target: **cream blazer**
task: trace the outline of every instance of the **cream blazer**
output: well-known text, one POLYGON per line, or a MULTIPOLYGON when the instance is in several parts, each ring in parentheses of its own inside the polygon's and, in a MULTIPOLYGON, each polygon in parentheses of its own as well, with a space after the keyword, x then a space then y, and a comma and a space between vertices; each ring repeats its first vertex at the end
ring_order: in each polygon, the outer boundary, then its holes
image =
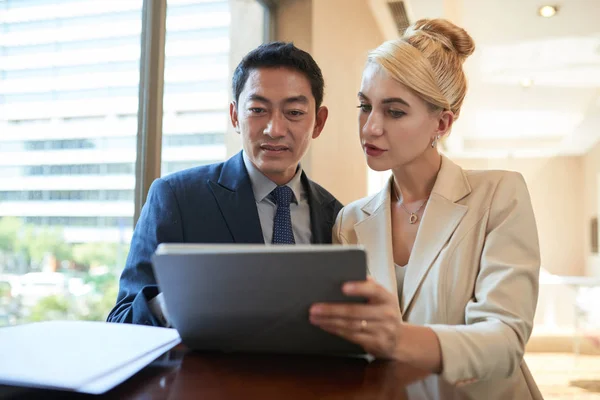
MULTIPOLYGON (((441 168, 424 212, 405 274, 402 293, 402 317, 405 322, 429 326, 439 337, 443 360, 442 380, 438 379, 441 387, 427 391, 453 396, 442 386, 459 387, 465 398, 484 399, 543 399, 523 360, 524 348, 531 334, 538 293, 540 258, 537 228, 528 191, 523 178, 519 173, 504 171, 466 171, 442 155, 441 168)), ((369 275, 398 297, 392 249, 390 192, 392 179, 378 194, 351 203, 339 213, 334 228, 333 243, 363 245, 367 253, 369 275)))

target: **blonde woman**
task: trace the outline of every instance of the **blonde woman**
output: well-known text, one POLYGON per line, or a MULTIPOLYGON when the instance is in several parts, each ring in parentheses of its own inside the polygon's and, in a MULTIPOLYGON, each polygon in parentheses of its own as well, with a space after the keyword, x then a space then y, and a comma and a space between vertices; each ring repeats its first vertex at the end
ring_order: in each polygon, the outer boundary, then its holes
POLYGON ((399 39, 385 43, 370 53, 358 95, 360 139, 370 168, 377 171, 393 170, 389 184, 379 193, 348 205, 338 215, 333 235, 334 243, 361 244, 367 249, 370 280, 346 284, 343 290, 349 295, 366 297, 370 301, 365 305, 339 304, 316 304, 311 308, 310 319, 313 324, 356 343, 376 357, 394 359, 441 375, 440 385, 464 386, 461 391, 476 399, 533 399, 541 396, 523 360, 524 348, 530 336, 537 301, 540 258, 536 224, 526 184, 519 173, 504 171, 466 171, 438 152, 437 142, 450 132, 453 123, 459 116, 468 85, 461 65, 474 50, 474 41, 464 30, 446 20, 419 20, 399 39))

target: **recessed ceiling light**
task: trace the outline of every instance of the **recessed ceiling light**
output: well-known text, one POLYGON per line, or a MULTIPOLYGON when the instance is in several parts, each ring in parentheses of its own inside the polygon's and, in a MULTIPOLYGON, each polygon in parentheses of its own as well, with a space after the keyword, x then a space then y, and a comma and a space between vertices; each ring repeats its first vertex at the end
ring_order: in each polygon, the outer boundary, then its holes
POLYGON ((533 79, 531 78, 524 78, 519 81, 520 85, 524 88, 528 88, 532 86, 533 84, 533 79))
POLYGON ((540 16, 548 18, 555 16, 559 9, 555 6, 546 5, 539 8, 538 12, 540 16))

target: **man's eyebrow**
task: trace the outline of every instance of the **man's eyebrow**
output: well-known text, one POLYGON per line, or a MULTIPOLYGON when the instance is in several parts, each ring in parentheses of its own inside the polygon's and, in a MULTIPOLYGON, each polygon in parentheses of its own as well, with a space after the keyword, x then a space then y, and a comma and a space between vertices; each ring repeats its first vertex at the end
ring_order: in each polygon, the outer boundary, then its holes
POLYGON ((250 96, 249 94, 248 100, 253 101, 259 101, 265 103, 271 103, 267 98, 258 94, 251 94, 250 96))
POLYGON ((305 104, 309 104, 309 100, 306 96, 302 95, 297 95, 299 96, 288 97, 290 98, 285 99, 285 103, 293 103, 297 102, 305 104))

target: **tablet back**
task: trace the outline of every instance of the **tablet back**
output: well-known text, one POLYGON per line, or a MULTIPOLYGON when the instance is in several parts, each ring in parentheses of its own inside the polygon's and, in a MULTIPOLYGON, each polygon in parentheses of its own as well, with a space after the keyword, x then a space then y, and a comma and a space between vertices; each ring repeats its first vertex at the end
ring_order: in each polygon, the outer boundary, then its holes
POLYGON ((364 299, 347 297, 340 291, 344 282, 366 280, 366 256, 364 250, 358 247, 325 245, 306 246, 206 245, 176 245, 161 245, 153 259, 154 271, 165 301, 172 325, 178 330, 184 344, 193 349, 226 351, 350 355, 365 353, 360 347, 311 325, 309 321, 309 308, 315 302, 364 302, 364 299))

